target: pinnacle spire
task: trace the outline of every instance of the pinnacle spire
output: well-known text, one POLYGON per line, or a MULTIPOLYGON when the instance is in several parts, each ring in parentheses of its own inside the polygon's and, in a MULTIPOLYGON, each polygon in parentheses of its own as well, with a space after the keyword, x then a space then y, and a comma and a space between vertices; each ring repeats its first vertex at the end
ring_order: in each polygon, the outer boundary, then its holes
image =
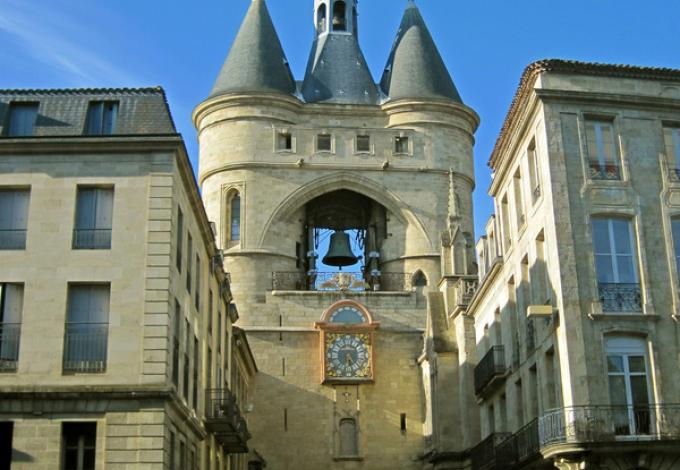
POLYGON ((278 36, 264 0, 253 0, 251 4, 227 58, 214 85, 211 96, 230 93, 254 93, 258 92, 292 94, 296 91, 296 85, 278 36))
POLYGON ((462 103, 460 96, 433 39, 417 6, 413 0, 409 0, 380 84, 382 90, 390 99, 413 98, 446 99, 462 103))

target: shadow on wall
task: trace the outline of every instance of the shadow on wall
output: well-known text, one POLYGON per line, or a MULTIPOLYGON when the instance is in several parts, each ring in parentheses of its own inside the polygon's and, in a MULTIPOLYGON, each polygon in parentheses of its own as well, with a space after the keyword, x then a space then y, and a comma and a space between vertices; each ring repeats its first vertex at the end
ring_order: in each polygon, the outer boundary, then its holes
POLYGON ((35 459, 31 455, 16 449, 12 449, 12 463, 20 463, 33 462, 35 459))

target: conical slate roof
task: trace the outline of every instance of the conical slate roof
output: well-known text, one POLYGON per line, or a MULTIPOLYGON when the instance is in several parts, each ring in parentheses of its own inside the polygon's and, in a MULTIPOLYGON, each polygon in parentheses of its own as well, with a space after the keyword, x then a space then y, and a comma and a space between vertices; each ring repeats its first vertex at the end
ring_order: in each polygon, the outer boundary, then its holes
POLYGON ((382 90, 391 100, 405 98, 424 98, 447 99, 462 103, 461 98, 426 25, 417 7, 413 1, 409 0, 380 84, 382 90))
POLYGON ((213 87, 211 96, 229 93, 256 93, 261 92, 272 93, 293 94, 296 90, 296 85, 287 60, 264 0, 253 0, 227 58, 213 87))
POLYGON ((325 34, 318 37, 314 42, 309 59, 305 77, 302 88, 302 93, 306 102, 311 103, 323 102, 345 104, 365 104, 369 105, 378 103, 378 91, 365 59, 355 36, 348 34, 325 34))

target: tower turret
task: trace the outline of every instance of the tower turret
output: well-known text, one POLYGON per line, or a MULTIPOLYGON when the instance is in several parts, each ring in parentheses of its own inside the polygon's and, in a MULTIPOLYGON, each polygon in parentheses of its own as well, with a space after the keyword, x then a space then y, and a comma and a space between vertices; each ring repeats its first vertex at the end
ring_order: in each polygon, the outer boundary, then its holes
POLYGON ((302 89, 302 93, 306 102, 314 103, 323 102, 345 104, 362 104, 373 105, 378 103, 378 91, 358 43, 358 27, 357 0, 315 0, 314 21, 316 36, 310 55, 302 89))

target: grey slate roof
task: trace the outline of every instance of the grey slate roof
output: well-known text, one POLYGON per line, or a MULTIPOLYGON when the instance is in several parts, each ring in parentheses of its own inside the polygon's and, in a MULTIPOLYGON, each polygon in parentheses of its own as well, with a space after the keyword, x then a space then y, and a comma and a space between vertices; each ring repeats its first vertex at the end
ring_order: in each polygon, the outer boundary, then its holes
POLYGON ((306 102, 311 103, 323 102, 345 104, 360 104, 373 105, 378 103, 378 91, 356 38, 350 34, 337 34, 332 33, 319 36, 314 42, 310 55, 302 88, 302 94, 306 102))
POLYGON ((409 0, 380 84, 382 90, 391 100, 405 98, 424 98, 447 99, 462 103, 460 96, 431 35, 417 7, 413 1, 409 0))
POLYGON ((117 101, 119 105, 114 135, 138 136, 143 135, 173 135, 177 134, 169 109, 165 93, 161 87, 155 88, 81 89, 13 90, 0 90, 0 138, 4 137, 9 118, 10 103, 23 102, 39 103, 38 114, 34 130, 33 137, 62 137, 84 136, 88 109, 90 101, 117 101))
POLYGON ((296 85, 287 60, 264 0, 254 0, 249 9, 218 77, 212 89, 211 96, 215 96, 229 93, 254 93, 261 92, 272 93, 293 94, 296 90, 296 85))

